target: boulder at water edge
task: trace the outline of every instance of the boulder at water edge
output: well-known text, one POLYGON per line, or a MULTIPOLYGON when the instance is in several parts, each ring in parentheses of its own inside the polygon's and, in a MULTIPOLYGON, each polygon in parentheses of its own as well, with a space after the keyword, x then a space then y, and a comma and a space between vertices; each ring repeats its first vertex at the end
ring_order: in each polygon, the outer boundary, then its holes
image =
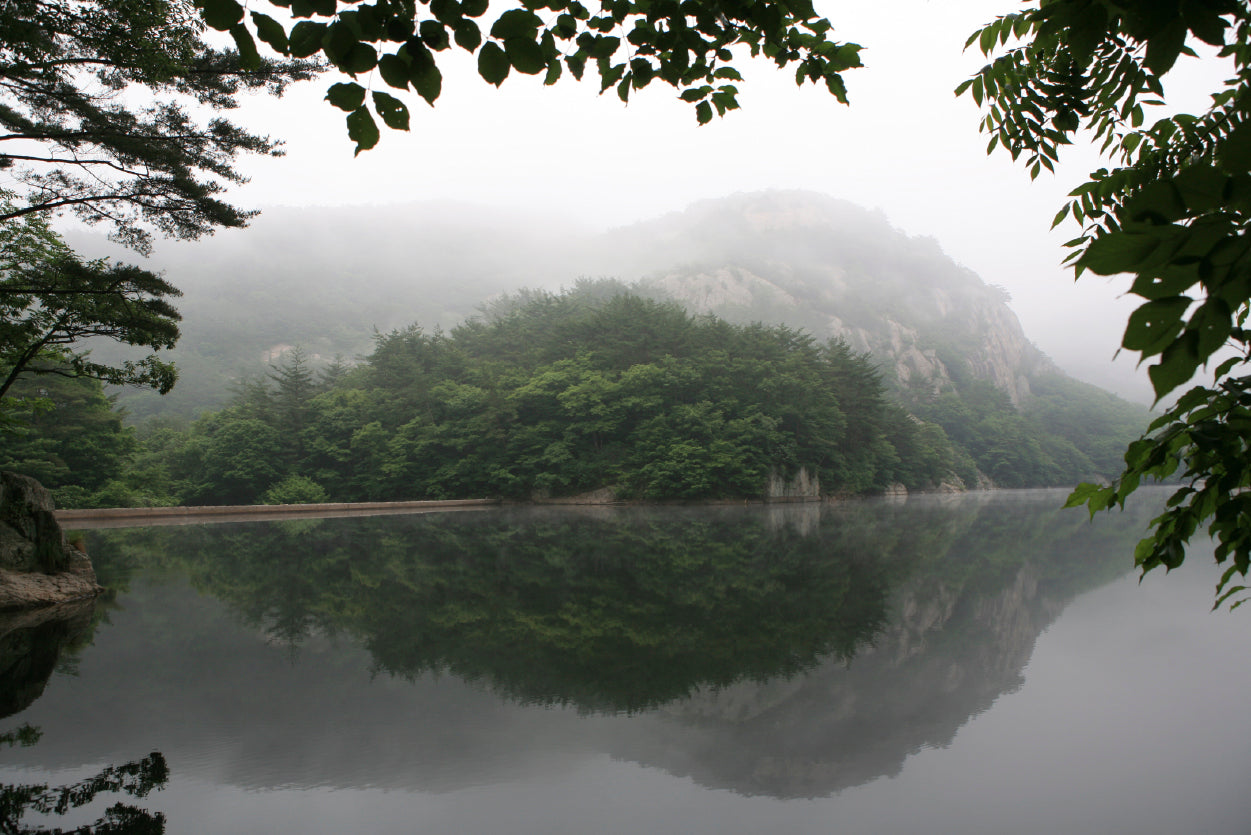
POLYGON ((0 472, 0 610, 49 605, 92 596, 100 592, 90 560, 83 554, 68 545, 54 515, 54 507, 50 493, 32 478, 9 472, 0 472))

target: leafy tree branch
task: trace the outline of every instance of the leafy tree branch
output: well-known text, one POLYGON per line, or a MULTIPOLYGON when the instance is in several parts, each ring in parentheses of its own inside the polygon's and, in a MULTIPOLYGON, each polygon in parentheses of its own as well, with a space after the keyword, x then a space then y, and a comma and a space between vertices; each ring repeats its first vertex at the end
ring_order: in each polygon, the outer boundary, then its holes
POLYGON ((1031 177, 1054 168, 1060 148, 1085 130, 1121 165, 1094 172, 1056 216, 1056 225, 1071 216, 1084 226, 1081 235, 1068 243, 1076 274, 1129 275, 1130 292, 1144 300, 1128 321, 1121 345, 1145 361, 1158 401, 1168 397, 1214 360, 1213 385, 1191 388, 1126 452, 1124 473, 1110 486, 1084 485, 1069 500, 1095 511, 1122 504, 1144 479, 1181 475, 1183 485, 1135 552, 1142 570, 1181 565, 1188 541, 1203 528, 1216 540, 1216 561, 1233 560, 1218 586, 1217 606, 1244 589, 1229 584, 1251 566, 1251 456, 1247 364, 1251 359, 1251 334, 1244 329, 1251 306, 1251 76, 1251 11, 1235 0, 1096 2, 1045 0, 1027 11, 997 19, 969 38, 993 61, 957 89, 988 109, 981 128, 993 136, 988 151, 1000 146, 1028 165, 1031 177), (1182 56, 1194 56, 1203 45, 1216 48, 1233 70, 1204 113, 1167 115, 1148 125, 1146 108, 1165 104, 1162 80, 1182 56))

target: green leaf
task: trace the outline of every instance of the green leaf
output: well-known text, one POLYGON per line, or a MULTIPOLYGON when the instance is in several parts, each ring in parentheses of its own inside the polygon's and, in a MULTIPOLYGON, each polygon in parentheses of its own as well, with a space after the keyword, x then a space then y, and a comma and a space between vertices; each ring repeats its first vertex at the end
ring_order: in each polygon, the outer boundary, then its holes
POLYGON ((1150 356, 1161 352, 1167 344, 1173 340, 1182 329, 1182 318, 1188 309, 1192 301, 1189 297, 1180 296, 1147 302, 1140 306, 1130 315, 1122 342, 1123 347, 1150 356))
POLYGON ((632 84, 635 89, 640 89, 648 85, 655 75, 655 71, 649 60, 642 58, 635 58, 630 61, 630 67, 632 75, 632 84))
POLYGON ((450 38, 446 27, 437 20, 426 20, 421 22, 418 31, 423 42, 431 49, 438 51, 446 49, 450 46, 450 38))
POLYGON ((545 57, 542 49, 536 41, 525 38, 509 38, 504 41, 504 50, 512 66, 520 72, 525 74, 534 75, 544 71, 546 67, 545 57))
POLYGON ((561 77, 563 70, 563 66, 559 60, 555 60, 550 63, 543 83, 548 86, 555 84, 561 77))
POLYGON ((1131 232, 1122 231, 1103 234, 1091 242, 1077 263, 1084 268, 1100 275, 1111 275, 1130 272, 1160 244, 1160 237, 1150 231, 1140 232, 1131 232))
POLYGON ((1225 189, 1229 179, 1227 175, 1205 163, 1196 163, 1188 166, 1173 178, 1173 182, 1190 213, 1197 214, 1217 210, 1223 206, 1225 189))
POLYGON ((704 125, 711 121, 712 117, 712 107, 708 101, 701 101, 696 108, 697 121, 699 125, 704 125))
MULTIPOLYGON (((1066 204, 1055 216, 1051 224, 1052 228, 1057 226, 1068 216, 1071 207, 1070 204, 1066 204)), ((988 148, 988 152, 994 148, 988 148)))
POLYGON ((410 116, 407 106, 399 99, 385 92, 375 91, 372 95, 375 110, 390 129, 408 131, 410 116))
POLYGON ((328 89, 325 99, 336 107, 347 112, 355 111, 363 105, 366 91, 360 84, 353 82, 341 82, 333 85, 328 89))
POLYGON ((287 35, 282 25, 269 16, 258 12, 252 12, 251 17, 257 30, 258 37, 276 51, 283 54, 287 54, 289 47, 287 35))
POLYGON ((1232 315, 1228 305, 1218 297, 1210 297, 1191 316, 1188 328, 1198 334, 1197 349, 1201 361, 1205 361, 1214 353, 1226 344, 1233 326, 1232 315))
POLYGON ((309 17, 315 14, 326 17, 334 16, 336 9, 336 0, 292 0, 290 6, 294 17, 309 17))
POLYGON ((1188 331, 1165 348, 1158 363, 1148 368, 1148 375, 1152 383, 1157 399, 1162 398, 1174 389, 1190 380, 1198 368, 1201 361, 1197 351, 1198 335, 1188 331))
POLYGON ((229 31, 238 49, 240 57, 240 64, 244 69, 255 70, 261 66, 261 60, 255 43, 251 34, 245 25, 240 22, 231 27, 229 31))
POLYGON ((591 46, 588 50, 590 57, 594 58, 598 60, 611 58, 620 46, 620 38, 609 36, 596 36, 591 46))
POLYGON ((378 56, 376 48, 366 43, 356 42, 351 45, 349 50, 338 65, 343 71, 353 76, 368 72, 377 65, 378 56))
POLYGON ((430 0, 430 9, 436 20, 449 27, 454 27, 459 20, 463 19, 459 0, 430 0))
POLYGON ((442 77, 441 72, 435 64, 431 63, 419 69, 415 69, 410 78, 417 93, 432 106, 441 94, 442 77))
POLYGON ((195 6, 200 9, 201 15, 207 25, 214 29, 221 31, 228 31, 242 20, 244 13, 243 6, 236 0, 196 0, 195 6))
POLYGON ((386 21, 380 16, 377 5, 361 5, 356 10, 342 12, 339 16, 340 20, 348 22, 354 33, 363 41, 374 42, 386 39, 386 21))
POLYGON ((1220 11, 1216 8, 1197 3, 1184 3, 1182 9, 1187 26, 1201 41, 1213 46, 1223 46, 1225 42, 1225 31, 1227 24, 1222 18, 1220 11))
POLYGON ((485 81, 498 87, 507 77, 510 71, 510 61, 504 50, 495 41, 489 41, 482 46, 478 56, 478 70, 480 75, 485 81))
POLYGON ((551 27, 556 37, 566 40, 573 38, 577 31, 577 19, 571 14, 565 13, 558 16, 555 26, 551 27))
POLYGON ((1179 192, 1171 181, 1152 182, 1127 200, 1118 214, 1123 220, 1161 224, 1174 222, 1186 216, 1186 206, 1179 192))
POLYGON ((535 38, 539 27, 542 25, 542 19, 532 12, 525 9, 510 9, 502 14, 498 20, 494 23, 490 31, 491 36, 502 41, 506 41, 511 38, 535 38))
POLYGON ((321 48, 327 59, 342 69, 341 65, 347 58, 348 54, 357 40, 348 26, 340 22, 335 22, 327 26, 322 39, 321 48))
POLYGON ((461 10, 465 16, 476 18, 481 16, 488 10, 489 4, 489 0, 461 0, 461 10))
POLYGON ((394 88, 403 90, 408 88, 409 82, 410 64, 398 55, 392 54, 386 54, 381 56, 378 62, 378 70, 385 83, 394 88))
POLYGON ((1243 358, 1239 356, 1235 356, 1227 359, 1220 363, 1213 371, 1213 378, 1219 380, 1225 377, 1232 371, 1234 367, 1243 362, 1243 358))
POLYGON ((1087 504, 1091 497, 1105 490, 1111 489, 1101 485, 1089 483, 1083 483, 1078 485, 1068 497, 1064 505, 1065 508, 1071 508, 1087 504))
POLYGON ((322 50, 322 41, 327 29, 327 24, 309 21, 300 21, 292 28, 289 38, 290 53, 293 57, 305 58, 313 55, 322 50))
POLYGON ((985 55, 989 55, 993 48, 996 40, 997 34, 996 29, 992 26, 988 26, 981 30, 979 41, 979 49, 985 55))
MULTIPOLYGON (((1141 274, 1136 278, 1131 286, 1130 292, 1151 301, 1184 295, 1197 281, 1197 272, 1191 268, 1174 268, 1165 269, 1154 275, 1141 274)), ((1176 250, 1176 243, 1165 247, 1170 250, 1176 250)))
POLYGON ((482 43, 481 31, 476 23, 468 18, 464 18, 457 22, 454 28, 454 41, 465 50, 471 52, 475 51, 482 43))
POLYGON ((1158 563, 1158 559, 1155 555, 1155 551, 1157 543, 1155 538, 1150 537, 1142 540, 1135 546, 1134 557, 1135 565, 1139 567, 1151 567, 1158 563))
POLYGON ((1144 65, 1156 76, 1162 76, 1171 69, 1182 50, 1188 30, 1184 18, 1177 16, 1153 35, 1148 42, 1144 61, 1144 65))
POLYGON ((357 144, 354 155, 358 155, 362 151, 375 147, 380 137, 380 132, 367 107, 361 106, 346 117, 349 138, 357 144))

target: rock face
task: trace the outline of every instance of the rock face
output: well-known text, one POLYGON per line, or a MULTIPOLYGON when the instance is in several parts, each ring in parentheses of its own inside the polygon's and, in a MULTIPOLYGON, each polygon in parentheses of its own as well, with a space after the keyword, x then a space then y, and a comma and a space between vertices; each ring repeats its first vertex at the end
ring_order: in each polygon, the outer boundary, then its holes
POLYGON ((938 393, 960 376, 989 381, 1018 406, 1030 396, 1030 378, 1058 370, 1025 336, 1003 289, 985 283, 971 271, 951 260, 932 239, 910 237, 891 227, 883 217, 842 201, 809 192, 777 191, 741 195, 699 203, 684 212, 618 231, 604 248, 616 254, 643 251, 623 274, 645 274, 644 287, 697 313, 711 313, 731 321, 784 322, 820 338, 839 337, 856 351, 870 353, 902 389, 923 398, 938 393))
POLYGON ((91 564, 86 555, 67 545, 60 527, 55 518, 52 497, 39 483, 29 477, 3 471, 0 475, 0 610, 49 605, 92 596, 100 592, 91 564))
POLYGON ((821 489, 819 479, 808 472, 807 468, 801 467, 793 477, 788 478, 783 474, 775 471, 770 474, 765 490, 765 499, 771 501, 815 501, 821 499, 821 489))

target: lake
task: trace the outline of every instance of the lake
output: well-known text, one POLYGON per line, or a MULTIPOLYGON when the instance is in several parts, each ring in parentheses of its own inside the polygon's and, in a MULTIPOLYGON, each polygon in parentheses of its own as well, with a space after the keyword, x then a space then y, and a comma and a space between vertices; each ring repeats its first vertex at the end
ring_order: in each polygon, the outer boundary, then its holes
POLYGON ((1166 493, 1150 490, 1127 510, 1088 521, 1084 511, 1061 511, 1063 491, 1002 491, 817 505, 614 508, 502 508, 426 514, 99 530, 84 533, 108 596, 43 623, 11 623, 0 635, 1 816, 35 830, 84 826, 111 814, 120 831, 186 833, 1017 833, 1243 833, 1251 829, 1248 610, 1209 612, 1218 575, 1208 545, 1196 547, 1182 570, 1138 580, 1129 555, 1166 493))

